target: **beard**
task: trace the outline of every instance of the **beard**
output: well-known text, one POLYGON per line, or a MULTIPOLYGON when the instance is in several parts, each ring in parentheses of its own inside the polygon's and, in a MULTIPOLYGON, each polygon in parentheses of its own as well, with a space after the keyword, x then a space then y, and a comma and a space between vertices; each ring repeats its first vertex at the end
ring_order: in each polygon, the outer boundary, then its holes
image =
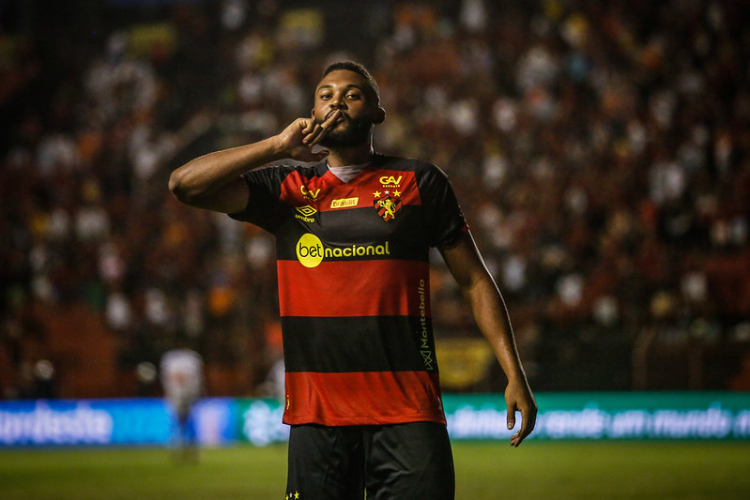
MULTIPOLYGON (((341 148, 356 147, 366 143, 369 139, 371 130, 373 125, 370 121, 361 118, 359 119, 348 119, 342 123, 346 126, 339 130, 335 129, 330 131, 319 143, 323 147, 336 149, 341 148)), ((324 120, 316 119, 316 122, 320 124, 324 120)))

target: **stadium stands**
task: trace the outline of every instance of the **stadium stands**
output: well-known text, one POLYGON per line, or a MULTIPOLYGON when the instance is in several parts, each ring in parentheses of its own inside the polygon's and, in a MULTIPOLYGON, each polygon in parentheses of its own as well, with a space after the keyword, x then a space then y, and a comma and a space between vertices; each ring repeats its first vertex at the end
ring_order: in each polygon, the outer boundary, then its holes
MULTIPOLYGON (((326 62, 346 56, 369 64, 382 87, 387 119, 377 130, 376 144, 385 152, 429 158, 450 174, 483 253, 508 302, 522 354, 536 390, 750 389, 750 248, 747 235, 750 210, 750 46, 749 6, 737 1, 602 2, 445 0, 438 2, 354 2, 341 13, 334 2, 230 2, 86 2, 48 12, 8 5, 0 29, 0 103, 3 119, 0 147, 0 280, 0 389, 4 398, 37 398, 52 379, 55 397, 134 396, 138 390, 136 365, 155 361, 177 336, 192 337, 205 357, 211 395, 254 395, 277 356, 273 242, 257 229, 179 205, 166 189, 168 173, 190 157, 268 136, 298 116, 309 114, 311 90, 326 62), (55 370, 34 370, 40 360, 50 361, 55 370)), ((433 279, 437 336, 473 339, 478 335, 445 270, 437 262, 433 279)), ((499 390, 501 373, 491 369, 459 391, 499 390)))

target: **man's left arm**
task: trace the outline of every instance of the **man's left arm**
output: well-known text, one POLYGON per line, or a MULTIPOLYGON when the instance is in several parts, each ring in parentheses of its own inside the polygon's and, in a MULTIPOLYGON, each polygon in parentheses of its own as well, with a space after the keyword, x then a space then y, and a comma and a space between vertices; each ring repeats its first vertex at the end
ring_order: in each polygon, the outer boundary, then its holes
POLYGON ((470 232, 466 231, 457 245, 449 247, 438 247, 450 271, 461 288, 469 303, 478 327, 488 340, 508 380, 508 385, 505 392, 508 429, 515 427, 515 411, 520 411, 522 418, 521 429, 511 437, 511 445, 516 447, 533 431, 537 413, 537 406, 518 353, 510 320, 503 298, 491 275, 487 269, 470 232))

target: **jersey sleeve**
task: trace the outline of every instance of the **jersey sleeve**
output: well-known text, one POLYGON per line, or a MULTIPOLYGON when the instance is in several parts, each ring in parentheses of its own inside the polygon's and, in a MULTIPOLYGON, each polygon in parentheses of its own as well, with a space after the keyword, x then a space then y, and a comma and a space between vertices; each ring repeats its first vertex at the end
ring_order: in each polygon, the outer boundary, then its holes
POLYGON ((429 245, 433 247, 450 246, 457 244, 461 235, 469 229, 453 189, 446 174, 436 166, 431 165, 426 170, 420 181, 420 194, 428 213, 428 231, 429 245))
POLYGON ((242 177, 246 181, 249 193, 247 206, 240 212, 229 214, 231 218, 257 225, 273 234, 281 222, 281 213, 282 215, 280 196, 282 182, 289 172, 288 168, 280 166, 267 166, 245 173, 242 177))

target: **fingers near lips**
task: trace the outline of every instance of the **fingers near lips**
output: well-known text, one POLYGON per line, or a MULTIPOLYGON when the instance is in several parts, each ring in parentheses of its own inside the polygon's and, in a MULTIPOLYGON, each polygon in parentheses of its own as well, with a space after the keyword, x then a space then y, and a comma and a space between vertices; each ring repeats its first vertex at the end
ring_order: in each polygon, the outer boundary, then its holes
POLYGON ((334 110, 328 114, 322 123, 319 123, 312 119, 310 123, 303 131, 306 135, 303 142, 308 145, 313 145, 318 143, 343 117, 343 113, 339 110, 334 110))
POLYGON ((323 128, 327 131, 335 127, 339 123, 340 123, 345 119, 345 115, 343 111, 339 110, 334 111, 329 113, 326 118, 322 124, 323 128))

